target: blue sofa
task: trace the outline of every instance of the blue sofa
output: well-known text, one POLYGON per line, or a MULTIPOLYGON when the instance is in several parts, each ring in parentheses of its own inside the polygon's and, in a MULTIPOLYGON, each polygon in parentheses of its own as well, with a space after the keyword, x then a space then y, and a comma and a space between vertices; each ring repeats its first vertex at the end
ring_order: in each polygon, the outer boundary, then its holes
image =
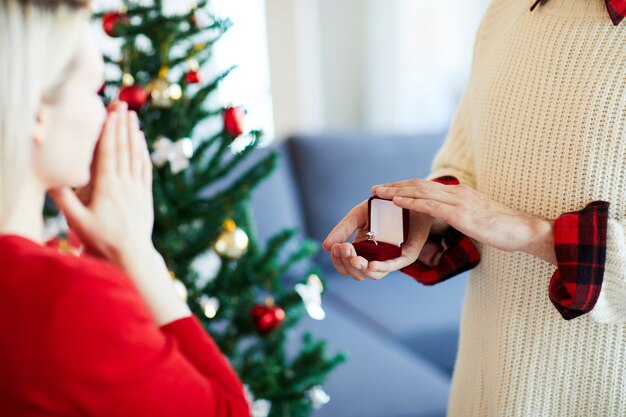
MULTIPOLYGON (((468 272, 441 284, 427 288, 401 272, 392 273, 380 281, 357 282, 336 272, 327 253, 322 251, 316 260, 329 284, 322 300, 328 317, 323 322, 305 318, 293 336, 294 346, 298 343, 301 331, 308 328, 317 336, 328 339, 331 351, 346 351, 350 360, 331 375, 324 387, 332 401, 314 413, 314 417, 444 417, 457 346, 459 322, 468 272)), ((425 177, 429 172, 432 160, 444 137, 445 133, 416 136, 393 136, 354 134, 327 134, 315 136, 293 136, 275 148, 258 150, 255 159, 272 149, 277 150, 281 156, 277 171, 254 191, 252 200, 259 238, 264 240, 284 227, 298 227, 303 235, 321 242, 340 219, 356 204, 370 196, 371 185, 404 179, 425 177)))

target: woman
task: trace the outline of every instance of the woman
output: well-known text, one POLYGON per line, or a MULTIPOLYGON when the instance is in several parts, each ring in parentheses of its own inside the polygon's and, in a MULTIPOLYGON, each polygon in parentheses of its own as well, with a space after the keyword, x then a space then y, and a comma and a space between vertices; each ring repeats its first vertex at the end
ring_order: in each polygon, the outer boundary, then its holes
POLYGON ((449 416, 626 416, 626 151, 626 48, 626 23, 620 23, 626 11, 623 0, 554 0, 544 1, 492 0, 476 34, 471 75, 444 143, 435 157, 429 177, 373 187, 373 193, 412 211, 411 231, 400 258, 384 262, 368 262, 346 240, 358 229, 356 241, 366 238, 367 206, 361 202, 333 229, 323 244, 338 271, 357 279, 379 279, 398 269, 426 284, 434 284, 475 266, 471 272, 461 320, 459 347, 449 401, 449 416))
POLYGON ((153 219, 151 188, 151 162, 137 116, 120 102, 105 110, 97 92, 103 80, 103 59, 88 28, 89 4, 87 0, 0 0, 0 271, 0 415, 10 417, 56 415, 121 416, 250 416, 241 382, 209 336, 176 293, 166 265, 151 243, 153 219), (84 244, 87 256, 66 255, 44 246, 42 210, 47 189, 84 244), (69 187, 81 187, 78 198, 69 187))

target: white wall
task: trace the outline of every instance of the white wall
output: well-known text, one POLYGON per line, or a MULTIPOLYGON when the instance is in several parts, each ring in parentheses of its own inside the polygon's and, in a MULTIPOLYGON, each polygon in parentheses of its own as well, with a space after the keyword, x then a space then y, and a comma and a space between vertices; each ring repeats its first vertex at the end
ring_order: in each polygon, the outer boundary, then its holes
POLYGON ((297 131, 312 132, 327 130, 364 130, 390 132, 418 132, 442 130, 447 127, 467 78, 475 32, 489 0, 452 0, 448 2, 435 2, 431 0, 266 0, 272 90, 277 138, 297 131))

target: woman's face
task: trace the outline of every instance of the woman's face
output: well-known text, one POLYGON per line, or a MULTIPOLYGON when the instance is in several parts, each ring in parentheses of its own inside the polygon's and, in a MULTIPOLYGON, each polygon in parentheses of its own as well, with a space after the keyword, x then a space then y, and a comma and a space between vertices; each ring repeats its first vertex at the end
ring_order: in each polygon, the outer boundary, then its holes
POLYGON ((88 183, 90 176, 90 167, 95 147, 106 117, 106 110, 101 98, 97 93, 103 82, 104 66, 101 52, 92 33, 86 26, 78 45, 75 57, 75 63, 68 72, 60 90, 59 98, 53 102, 43 101, 36 126, 34 138, 34 172, 46 189, 66 186, 78 187, 88 183))

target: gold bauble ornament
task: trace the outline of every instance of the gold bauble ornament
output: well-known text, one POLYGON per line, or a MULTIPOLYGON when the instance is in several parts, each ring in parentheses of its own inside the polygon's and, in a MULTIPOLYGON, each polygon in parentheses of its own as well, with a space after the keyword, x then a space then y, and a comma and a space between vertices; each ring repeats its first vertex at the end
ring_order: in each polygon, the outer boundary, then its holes
POLYGON ((146 91, 150 98, 150 101, 153 106, 163 108, 171 106, 173 100, 179 100, 183 94, 181 86, 175 83, 170 83, 166 80, 159 77, 159 78, 149 83, 146 87, 146 91))
POLYGON ((249 239, 246 233, 240 228, 236 224, 232 219, 227 219, 224 223, 223 228, 224 230, 217 240, 214 246, 214 250, 221 255, 233 259, 239 259, 247 250, 249 239))
POLYGON ((169 107, 171 104, 171 100, 167 91, 169 86, 169 83, 163 79, 160 78, 149 83, 146 87, 146 91, 150 98, 150 102, 153 106, 158 107, 169 107))

